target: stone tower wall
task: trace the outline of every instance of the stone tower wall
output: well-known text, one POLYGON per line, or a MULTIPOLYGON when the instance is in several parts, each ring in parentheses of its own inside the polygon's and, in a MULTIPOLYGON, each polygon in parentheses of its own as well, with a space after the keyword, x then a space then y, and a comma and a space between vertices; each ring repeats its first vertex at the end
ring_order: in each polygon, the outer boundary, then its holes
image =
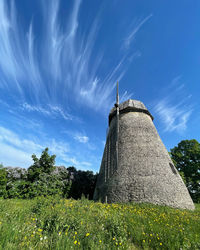
POLYGON ((103 156, 99 176, 94 195, 94 199, 97 200, 112 202, 127 202, 131 201, 142 202, 146 202, 180 208, 194 209, 194 205, 188 192, 165 147, 162 142, 152 121, 152 117, 148 113, 133 111, 124 112, 122 107, 119 118, 119 131, 118 166, 118 170, 116 167, 116 116, 113 116, 110 120, 110 125, 103 156))

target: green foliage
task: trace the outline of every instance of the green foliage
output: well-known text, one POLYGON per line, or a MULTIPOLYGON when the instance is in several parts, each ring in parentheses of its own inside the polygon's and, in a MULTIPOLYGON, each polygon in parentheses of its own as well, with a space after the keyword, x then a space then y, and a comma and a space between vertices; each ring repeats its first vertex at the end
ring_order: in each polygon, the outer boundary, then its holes
POLYGON ((31 198, 39 196, 48 196, 55 195, 57 194, 61 196, 66 197, 68 196, 69 189, 70 187, 70 183, 67 182, 67 183, 61 179, 55 174, 53 174, 41 173, 37 181, 31 182, 29 188, 29 198, 31 198))
POLYGON ((178 145, 172 149, 171 150, 170 154, 175 165, 178 170, 178 171, 182 173, 182 178, 184 175, 184 180, 187 187, 193 200, 196 202, 200 202, 200 143, 197 141, 193 139, 194 140, 185 140, 181 141, 178 145))
POLYGON ((7 178, 7 173, 5 168, 3 168, 3 164, 0 164, 0 197, 3 196, 7 195, 6 194, 6 190, 7 178))
POLYGON ((77 171, 75 167, 68 167, 67 169, 69 172, 72 179, 72 184, 70 189, 69 196, 70 198, 79 199, 84 195, 86 197, 91 200, 93 199, 93 195, 96 183, 97 178, 97 174, 95 174, 91 171, 83 171, 79 170, 77 171))
POLYGON ((51 174, 55 168, 55 160, 56 156, 54 155, 50 156, 48 153, 48 148, 44 148, 46 149, 43 151, 41 156, 39 160, 34 153, 32 156, 32 160, 33 158, 34 163, 30 168, 29 166, 28 173, 28 180, 32 182, 37 181, 39 178, 40 180, 40 174, 42 173, 51 174))
POLYGON ((28 170, 20 168, 0 168, 0 197, 9 198, 33 198, 39 196, 44 196, 59 195, 66 198, 68 195, 71 184, 69 177, 68 171, 63 167, 55 167, 55 155, 50 156, 48 153, 48 147, 42 153, 39 159, 33 153, 32 157, 34 162, 32 166, 28 168, 28 170))
POLYGON ((4 198, 27 198, 30 196, 28 195, 29 189, 29 182, 28 182, 24 180, 17 180, 13 181, 9 181, 7 184, 6 189, 6 195, 5 193, 4 198))
POLYGON ((5 198, 26 198, 27 196, 27 195, 29 184, 27 181, 27 173, 26 169, 18 168, 20 167, 16 168, 6 167, 8 168, 5 168, 7 178, 6 187, 6 191, 3 196, 5 198))
POLYGON ((181 250, 189 249, 200 249, 200 205, 196 205, 196 210, 192 211, 175 209, 147 204, 137 204, 133 203, 123 204, 108 204, 96 203, 83 199, 78 201, 61 199, 58 197, 40 197, 30 200, 0 200, 0 249, 63 249, 100 249, 183 249, 181 250))
POLYGON ((55 165, 55 155, 50 156, 48 153, 48 148, 46 148, 42 153, 40 159, 38 159, 33 153, 32 158, 34 162, 34 163, 28 170, 28 175, 27 175, 29 183, 29 190, 28 194, 29 198, 32 198, 38 196, 46 196, 55 195, 57 194, 67 198, 70 186, 70 183, 68 179, 62 179, 62 177, 67 177, 65 174, 65 176, 55 173, 56 168, 55 165))

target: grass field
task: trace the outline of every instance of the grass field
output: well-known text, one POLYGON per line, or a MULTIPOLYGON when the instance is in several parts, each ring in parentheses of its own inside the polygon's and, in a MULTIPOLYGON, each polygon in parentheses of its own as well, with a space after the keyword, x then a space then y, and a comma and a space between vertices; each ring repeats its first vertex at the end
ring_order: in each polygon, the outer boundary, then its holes
POLYGON ((0 200, 0 249, 93 249, 171 249, 200 249, 200 205, 196 205, 196 211, 181 210, 146 204, 137 204, 133 203, 125 204, 106 204, 96 203, 83 199, 78 201, 72 200, 62 200, 55 198, 39 198, 32 200, 0 200))

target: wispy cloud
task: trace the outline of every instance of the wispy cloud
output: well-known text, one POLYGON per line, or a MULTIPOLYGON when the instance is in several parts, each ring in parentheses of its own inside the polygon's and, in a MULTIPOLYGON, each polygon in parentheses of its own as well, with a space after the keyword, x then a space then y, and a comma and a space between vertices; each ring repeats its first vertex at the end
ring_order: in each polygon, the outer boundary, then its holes
POLYGON ((39 106, 31 105, 25 102, 21 105, 21 109, 30 112, 38 112, 44 115, 51 116, 52 118, 56 118, 58 116, 62 117, 65 120, 78 120, 80 119, 68 113, 61 108, 62 107, 56 106, 50 105, 50 104, 43 107, 39 106))
POLYGON ((8 129, 1 126, 0 127, 0 141, 7 144, 20 150, 26 150, 26 153, 35 153, 37 154, 41 152, 45 147, 49 147, 50 146, 51 151, 60 156, 65 153, 69 152, 69 146, 67 143, 61 142, 57 142, 53 139, 48 140, 50 141, 45 141, 41 144, 42 143, 37 143, 31 140, 23 139, 18 135, 14 132, 8 129))
POLYGON ((42 113, 46 115, 50 115, 50 112, 44 108, 35 106, 33 105, 31 105, 25 102, 26 103, 23 103, 21 108, 24 110, 28 111, 29 112, 33 112, 31 111, 35 112, 34 111, 42 113))
POLYGON ((131 44, 134 40, 136 36, 136 35, 141 28, 153 15, 151 13, 150 15, 143 19, 135 20, 135 21, 132 25, 131 30, 128 34, 126 38, 124 40, 123 47, 121 48, 129 49, 129 48, 131 44))
POLYGON ((184 86, 181 82, 181 78, 180 76, 173 79, 170 86, 166 90, 165 88, 165 92, 169 93, 169 94, 156 102, 154 107, 154 111, 160 118, 164 126, 164 131, 170 131, 168 132, 175 131, 181 133, 185 130, 187 129, 187 124, 193 110, 192 106, 190 104, 189 99, 191 96, 186 95, 184 91, 184 86))
MULTIPOLYGON (((35 28, 34 17, 30 22, 29 27, 25 33, 24 28, 19 21, 17 12, 13 0, 10 6, 8 1, 2 0, 0 3, 0 70, 2 77, 0 87, 9 90, 17 89, 22 99, 27 101, 26 97, 29 96, 32 103, 39 105, 46 103, 48 104, 53 102, 58 108, 53 110, 61 115, 66 119, 70 119, 70 116, 64 112, 67 105, 70 101, 85 105, 97 110, 110 106, 116 81, 122 79, 130 63, 134 56, 126 54, 115 65, 111 65, 104 76, 100 75, 98 72, 105 59, 104 51, 99 51, 98 55, 94 56, 94 49, 95 43, 98 37, 98 32, 101 26, 101 20, 99 16, 91 23, 89 33, 85 33, 80 28, 79 17, 81 6, 84 2, 80 0, 74 1, 73 7, 70 15, 66 17, 65 25, 62 24, 59 16, 60 10, 59 0, 51 0, 47 5, 45 1, 40 2, 43 4, 43 21, 41 28, 43 31, 43 36, 38 37, 35 28)), ((137 22, 131 27, 133 31, 124 39, 124 43, 127 49, 139 30, 142 26, 151 16, 137 22)), ((36 110, 47 115, 48 111, 41 108, 36 110)), ((26 108, 31 110, 27 103, 26 108)))
POLYGON ((15 133, 10 130, 3 127, 0 127, 0 145, 2 150, 0 152, 0 156, 2 163, 6 162, 8 164, 6 165, 16 166, 16 162, 22 167, 26 167, 30 166, 32 162, 31 159, 31 154, 35 152, 36 153, 37 153, 42 150, 42 146, 29 140, 24 139, 20 139, 20 137, 15 133))
MULTIPOLYGON (((83 168, 87 166, 91 166, 90 161, 80 160, 76 157, 75 152, 72 151, 67 143, 53 139, 46 140, 42 142, 35 142, 34 140, 30 140, 22 138, 14 132, 4 127, 0 126, 0 146, 2 150, 0 150, 0 158, 2 163, 6 162, 6 164, 12 166, 16 166, 17 161, 18 166, 25 167, 29 167, 32 163, 31 155, 34 153, 39 157, 43 149, 47 147, 50 149, 50 153, 57 155, 57 161, 60 162, 59 164, 75 165, 75 167, 84 169, 83 168)), ((87 136, 80 139, 87 141, 87 136)))
POLYGON ((89 137, 88 137, 84 135, 76 134, 78 135, 73 136, 75 137, 73 138, 81 143, 87 143, 89 141, 89 137))
POLYGON ((155 111, 160 117, 165 126, 165 131, 172 131, 176 130, 177 132, 181 132, 185 130, 187 127, 187 123, 192 111, 190 108, 182 107, 179 102, 177 105, 172 104, 168 98, 162 99, 164 100, 159 101, 155 107, 155 111))
POLYGON ((0 127, 0 141, 3 142, 8 143, 6 144, 11 145, 18 149, 27 148, 28 152, 39 152, 37 151, 42 149, 42 147, 40 145, 33 142, 29 140, 24 139, 20 139, 18 135, 10 130, 3 127, 0 127))
POLYGON ((129 94, 126 90, 120 97, 119 95, 120 102, 123 102, 131 98, 133 94, 131 93, 129 94))

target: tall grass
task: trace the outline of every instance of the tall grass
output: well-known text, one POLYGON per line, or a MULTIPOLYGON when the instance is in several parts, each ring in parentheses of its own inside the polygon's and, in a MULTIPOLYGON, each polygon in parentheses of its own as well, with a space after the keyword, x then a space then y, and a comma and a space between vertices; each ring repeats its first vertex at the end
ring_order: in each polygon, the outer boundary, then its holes
POLYGON ((108 204, 96 203, 83 199, 78 201, 72 200, 61 200, 57 197, 39 198, 32 200, 0 200, 0 249, 77 249, 138 249, 200 249, 200 205, 196 205, 196 210, 192 211, 175 209, 147 204, 137 204, 133 203, 125 204, 108 204))

